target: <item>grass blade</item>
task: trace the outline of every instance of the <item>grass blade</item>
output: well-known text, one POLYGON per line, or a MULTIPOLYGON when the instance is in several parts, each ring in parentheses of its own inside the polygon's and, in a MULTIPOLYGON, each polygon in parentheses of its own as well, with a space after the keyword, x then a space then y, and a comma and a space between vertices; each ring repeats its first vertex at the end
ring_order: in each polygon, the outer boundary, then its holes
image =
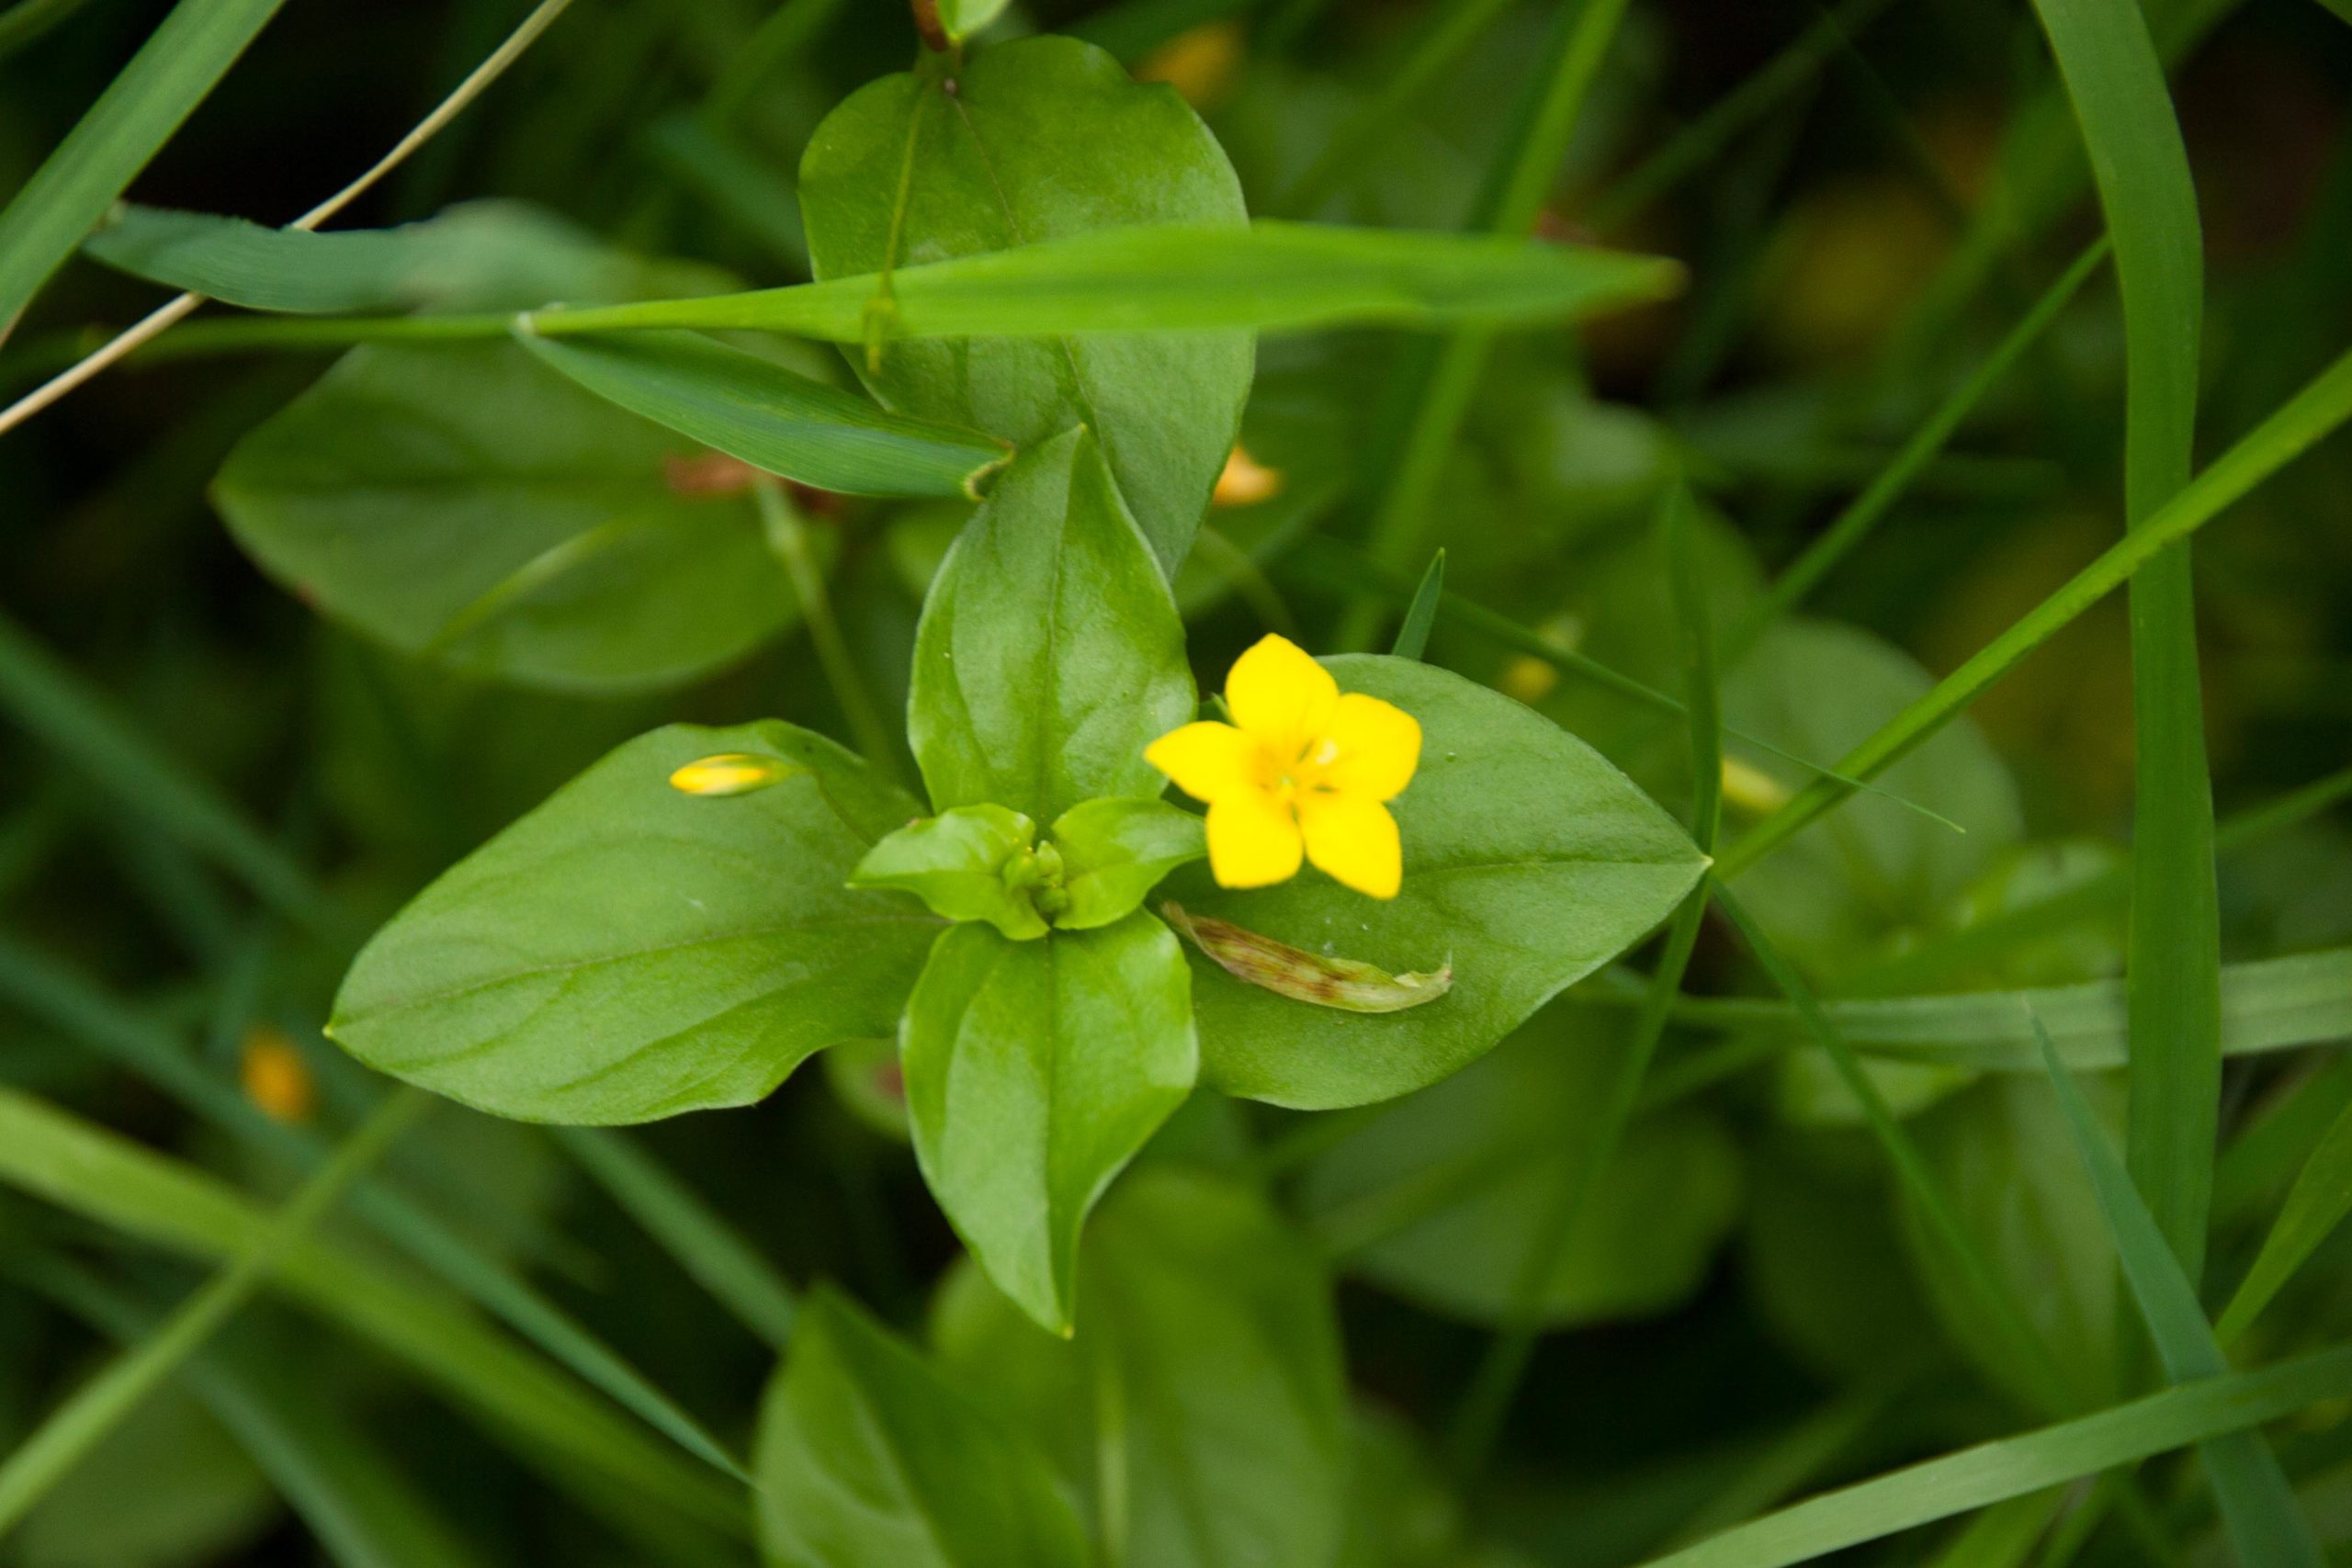
POLYGON ((222 1270, 175 1310, 155 1333, 116 1359, 49 1416, 0 1465, 0 1534, 13 1528, 52 1485, 246 1303, 281 1258, 325 1215, 361 1172, 377 1160, 430 1102, 420 1092, 404 1090, 387 1100, 277 1214, 265 1223, 222 1270))
POLYGON ((1445 551, 1442 548, 1435 551, 1408 606, 1391 649, 1392 657, 1420 660, 1442 598, 1444 577, 1445 551))
MULTIPOLYGON (((245 1450, 318 1540, 326 1554, 344 1568, 476 1568, 481 1560, 356 1422, 279 1361, 273 1347, 249 1332, 232 1329, 188 1359, 177 1374, 245 1450)), ((61 1258, 35 1259, 24 1271, 30 1284, 114 1338, 132 1342, 151 1331, 157 1314, 87 1271, 61 1258)))
MULTIPOLYGON (((616 1402, 710 1466, 743 1480, 741 1463, 674 1401, 567 1314, 401 1192, 375 1180, 361 1182, 352 1206, 375 1228, 474 1301, 492 1311, 616 1402)), ((128 1067, 198 1114, 256 1150, 298 1169, 311 1169, 325 1155, 318 1138, 301 1130, 272 1120, 229 1085, 200 1067, 169 1033, 148 1023, 62 965, 0 937, 0 995, 128 1067)))
POLYGON ((1924 743, 2025 657, 2174 545, 2187 538, 2352 416, 2352 353, 2346 353, 2226 452, 2152 517, 2107 550, 1921 697, 1912 703, 1730 848, 1718 867, 1718 876, 1731 879, 1854 792, 1850 780, 1869 780, 1924 743))
POLYGON ((2300 1173, 2249 1271, 2224 1313, 2215 1332, 2225 1345, 2242 1334, 2352 1209, 2352 1106, 2347 1106, 2329 1127, 2300 1173))
MULTIPOLYGON (((2048 1076, 2060 1100, 2071 1134, 2091 1179, 2132 1291, 2168 1376, 2176 1384, 2226 1375, 2230 1367, 2197 1298, 2196 1289, 2172 1251, 2172 1245, 2103 1134, 2037 1017, 2030 1014, 2048 1076)), ((2270 1568, 2320 1568, 2324 1559, 2276 1458, 2257 1431, 2245 1430, 2211 1438, 2199 1450, 2240 1562, 2270 1568)))
POLYGON ((2041 335, 2107 257, 2109 246, 2104 238, 2089 245, 2041 296, 1985 360, 1952 390, 1871 481, 1791 563, 1730 637, 1727 659, 1734 662, 1772 622, 1789 612, 1882 521, 1912 482, 1940 452, 1972 410, 2041 335))
MULTIPOLYGON (((1630 1048, 1606 1089, 1605 1110, 1567 1182, 1550 1197, 1513 1284, 1512 1310, 1475 1375, 1455 1421, 1451 1453, 1456 1472, 1468 1477, 1482 1469, 1501 1429, 1542 1327, 1544 1287, 1573 1235, 1585 1204, 1601 1182, 1630 1124, 1702 925, 1711 885, 1703 875, 1673 915, 1663 952, 1644 996, 1630 1048)), ((1672 485, 1660 509, 1686 682, 1693 785, 1691 834, 1702 852, 1712 853, 1720 820, 1722 758, 1718 685, 1708 612, 1690 536, 1691 499, 1685 485, 1672 485)))
POLYGON ((632 1138, 614 1130, 579 1127, 554 1129, 557 1139, 605 1190, 707 1291, 765 1343, 780 1351, 787 1342, 797 1308, 793 1293, 746 1238, 632 1138))
POLYGON ((1788 999, 1814 1041, 1828 1054, 1838 1075, 1860 1108, 1869 1127, 1925 1222, 1928 1232, 1944 1247, 1984 1315, 1988 1329, 2004 1340, 2016 1367, 2039 1389, 2045 1407, 2055 1413, 2076 1406, 2076 1391, 2011 1292, 2007 1290, 1962 1222, 1927 1161, 1814 993, 1738 900, 1719 886, 1714 899, 1739 931, 1761 967, 1788 999))
MULTIPOLYGON (((2185 547, 2151 560, 2131 584, 2136 798, 2132 848, 2134 887, 2129 944, 2132 1032, 2128 1158, 2132 1176, 2193 1285, 2202 1274, 2220 1101, 2220 940, 2211 801, 2199 674, 2191 554, 2185 547)), ((2202 302, 2202 241, 2195 189, 2156 49, 2137 0, 2034 0, 2084 136, 2115 249, 2126 336, 2126 526, 2140 529, 2188 483, 2191 472, 2202 302)))
MULTIPOLYGON (((1820 1003, 1822 1013, 1842 1039, 1869 1054, 1997 1072, 2040 1071, 2036 1040, 2022 1013, 2028 1008, 2045 1020, 2068 1066, 2076 1071, 2122 1068, 2129 1058, 2125 986, 2109 980, 2043 988, 1896 998, 1842 998, 1820 1003)), ((2227 1055, 2245 1055, 2352 1039, 2352 947, 2224 966, 2222 1045, 2227 1055)), ((1803 1037, 1807 1026, 1803 1010, 1768 998, 1685 998, 1677 1004, 1676 1021, 1748 1033, 1777 1031, 1789 1039, 1803 1037)), ((1643 983, 1627 976, 1583 994, 1590 1000, 1630 1005, 1643 983)))
MULTIPOLYGON (((481 1414, 521 1456, 600 1506, 614 1487, 672 1509, 678 1521, 739 1536, 749 1529, 740 1493, 628 1420, 555 1368, 492 1331, 439 1293, 419 1289, 340 1246, 306 1238, 290 1247, 274 1261, 274 1277, 282 1292, 420 1372, 466 1409, 481 1414)), ((0 1181, 74 1213, 185 1256, 230 1259, 252 1246, 268 1226, 267 1214, 208 1174, 14 1090, 0 1089, 0 1181)))
POLYGON ((272 17, 282 0, 181 0, 92 107, 0 213, 0 333, 10 323, 272 17))
POLYGON ((95 786, 171 838, 227 868, 269 905, 323 936, 342 936, 348 921, 328 904, 301 866, 207 784, 159 752, 99 694, 16 625, 0 617, 0 707, 26 730, 61 753, 95 786))
POLYGON ((1787 1568, 1845 1549, 2281 1417, 2352 1393, 2352 1345, 2315 1353, 2255 1371, 2201 1380, 2070 1421, 1955 1452, 1815 1497, 1645 1564, 1643 1568, 1787 1568))

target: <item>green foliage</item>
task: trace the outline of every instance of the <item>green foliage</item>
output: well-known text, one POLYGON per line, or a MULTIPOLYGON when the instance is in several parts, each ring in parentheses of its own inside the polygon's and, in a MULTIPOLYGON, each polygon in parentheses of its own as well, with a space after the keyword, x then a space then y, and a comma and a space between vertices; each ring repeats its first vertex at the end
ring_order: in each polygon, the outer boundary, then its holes
POLYGON ((935 808, 991 802, 1046 822, 1082 802, 1102 796, 1155 797, 1165 782, 1141 755, 1147 743, 1192 716, 1193 690, 1174 603, 1090 432, 1080 427, 1028 450, 1001 474, 939 572, 916 634, 909 736, 935 808))
POLYGON ((1051 836, 1060 856, 1067 906, 1054 917, 1057 926, 1082 931, 1112 923, 1140 906, 1153 888, 1175 868, 1204 857, 1206 852, 1201 819, 1162 801, 1106 798, 1082 802, 1054 821, 1051 836))
POLYGON ((1432 1004, 1375 1018, 1305 1006, 1243 984, 1201 955, 1193 958, 1204 1079, 1224 1091, 1295 1107, 1331 1108, 1390 1098, 1433 1083, 1477 1058, 1556 992, 1606 963, 1662 921, 1697 878, 1705 861, 1679 827, 1596 752, 1510 700, 1430 665, 1370 655, 1329 660, 1342 688, 1386 699, 1419 719, 1424 738, 1419 773, 1392 807, 1402 831, 1407 877, 1397 898, 1376 903, 1325 879, 1304 876, 1272 890, 1222 891, 1199 871, 1179 874, 1169 885, 1182 905, 1311 951, 1330 951, 1396 972, 1453 968, 1453 989, 1432 1004))
POLYGON ((1347 1471, 1347 1403, 1328 1281, 1304 1242, 1246 1188, 1197 1172, 1163 1168, 1139 1171, 1107 1201, 1086 1253, 1077 1337, 1066 1343, 1040 1331, 972 1272, 952 1277, 935 1309, 933 1334, 943 1362, 1037 1434, 1077 1494, 1093 1500, 1093 1528, 1113 1559, 1140 1568, 1255 1568, 1328 1561, 1340 1540, 1347 1471))
MULTIPOLYGON (((818 278, 876 273, 1118 227, 1156 224, 1244 224, 1240 187, 1220 148, 1190 108, 1167 87, 1137 85, 1110 56, 1073 39, 1037 37, 987 50, 949 77, 939 63, 869 84, 840 105, 811 137, 800 168, 800 195, 818 278), (1073 165, 1069 150, 1083 147, 1093 153, 1073 165)), ((902 412, 985 431, 1028 449, 1077 424, 1094 431, 1125 501, 1166 571, 1181 561, 1237 429, 1250 379, 1251 343, 1246 332, 1191 336, 1069 336, 1034 342, 975 338, 935 343, 893 343, 852 359, 880 402, 902 412)), ((893 299, 887 286, 863 304, 874 333, 888 332, 893 299)))
POLYGON ((933 913, 951 920, 986 920, 1006 937, 1021 940, 1045 936, 1048 923, 1035 903, 1030 887, 1014 886, 1014 862, 1035 865, 1035 824, 1029 818, 997 805, 959 806, 897 830, 875 844, 851 874, 853 886, 898 889, 919 897, 933 913))
POLYGON ((718 730, 675 725, 626 744, 432 886, 361 953, 337 997, 332 1032, 369 1066, 500 1115, 579 1123, 628 1122, 761 1099, 808 1055, 837 1040, 888 1032, 937 927, 917 906, 888 895, 849 892, 842 885, 876 839, 912 814, 912 803, 831 742, 780 723, 718 730), (685 762, 723 750, 777 757, 794 769, 779 785, 734 799, 701 799, 671 788, 668 774, 685 762))
POLYGON ((1190 1091, 1199 1065, 1189 977, 1176 937, 1153 917, 1137 912, 1113 925, 1032 942, 1010 942, 980 923, 959 924, 939 938, 907 1004, 900 1046, 915 1147, 931 1190, 994 1282, 1043 1325, 1066 1331, 1072 1321, 1080 1232, 1089 1211, 1113 1178, 1190 1091))
POLYGON ((240 544, 288 589, 374 639, 466 672, 573 691, 611 691, 674 683, 737 660, 793 620, 797 609, 783 566, 771 556, 748 494, 683 494, 671 465, 691 451, 673 435, 569 384, 512 344, 432 348, 362 347, 237 447, 215 481, 213 498, 240 544))
POLYGON ((763 1404, 756 1461, 763 1558, 779 1568, 947 1568, 977 1563, 1035 1564, 1039 1568, 1082 1568, 1089 1559, 1080 1523, 1037 1449, 980 1404, 946 1383, 922 1356, 843 1297, 824 1291, 801 1314, 790 1351, 763 1404))

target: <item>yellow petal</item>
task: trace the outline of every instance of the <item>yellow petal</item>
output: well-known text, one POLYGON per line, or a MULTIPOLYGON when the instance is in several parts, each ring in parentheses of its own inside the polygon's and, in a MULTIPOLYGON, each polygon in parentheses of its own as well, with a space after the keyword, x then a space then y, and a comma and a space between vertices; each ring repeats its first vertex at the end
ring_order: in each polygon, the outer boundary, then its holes
MULTIPOLYGON (((1361 796, 1317 795, 1300 798, 1299 814, 1307 855, 1315 865, 1346 886, 1377 898, 1394 898, 1401 886, 1401 847, 1397 825, 1385 806, 1361 796)), ((1212 816, 1212 850, 1215 843, 1212 816)))
POLYGON ((1300 648, 1279 635, 1268 634, 1235 662, 1226 681, 1225 697, 1236 725, 1287 757, 1294 756, 1325 733, 1340 696, 1334 678, 1300 648))
POLYGON ((1255 790, 1215 800, 1207 815, 1206 833, 1212 875, 1222 887, 1238 888, 1265 886, 1286 880, 1297 873, 1302 856, 1300 829, 1289 810, 1265 793, 1255 790))
POLYGON ((1339 793, 1380 801, 1392 799, 1403 791, 1416 773, 1422 742, 1421 728, 1413 716, 1384 700, 1352 692, 1338 698, 1328 737, 1336 754, 1324 761, 1322 782, 1339 793))
POLYGON ((1259 763, 1262 750, 1258 742, 1231 725, 1209 721, 1189 723, 1152 742, 1145 750, 1145 760, 1170 776, 1179 788, 1197 799, 1209 803, 1261 790, 1259 763))

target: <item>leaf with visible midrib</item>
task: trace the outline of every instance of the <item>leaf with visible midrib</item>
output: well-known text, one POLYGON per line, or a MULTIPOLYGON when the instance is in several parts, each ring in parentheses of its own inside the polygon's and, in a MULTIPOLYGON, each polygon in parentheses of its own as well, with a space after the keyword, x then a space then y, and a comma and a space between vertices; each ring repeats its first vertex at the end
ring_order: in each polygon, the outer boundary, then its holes
POLYGON ((876 836, 914 813, 914 803, 828 739, 772 721, 723 731, 675 725, 628 742, 435 882, 382 930, 356 960, 336 1001, 333 1036, 368 1065, 497 1115, 574 1124, 630 1122, 761 1099, 809 1054, 839 1040, 888 1032, 939 924, 900 895, 847 890, 848 874, 876 836), (770 788, 731 799, 689 797, 669 786, 670 771, 695 758, 729 750, 784 758, 794 773, 770 788))
MULTIPOLYGON (((947 81, 940 65, 873 82, 839 106, 812 136, 801 167, 800 195, 815 273, 820 280, 892 269, 1122 226, 1247 222, 1239 184, 1213 136, 1171 88, 1135 84, 1108 54, 1071 39, 1043 37, 1012 41, 978 54, 947 81)), ((1096 430, 1121 490, 1167 573, 1182 559, 1237 431, 1254 358, 1248 332, 1077 336, 1032 341, 978 338, 882 344, 877 368, 854 349, 851 358, 887 408, 997 434, 1023 447, 1078 423, 1096 430)))

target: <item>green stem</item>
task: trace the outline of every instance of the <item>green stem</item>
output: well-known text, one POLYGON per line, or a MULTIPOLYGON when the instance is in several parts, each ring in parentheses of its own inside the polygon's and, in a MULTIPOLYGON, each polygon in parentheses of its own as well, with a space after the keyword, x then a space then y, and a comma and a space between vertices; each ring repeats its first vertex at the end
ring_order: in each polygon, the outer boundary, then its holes
POLYGON ((786 568, 800 604, 802 615, 832 692, 863 755, 875 768, 904 784, 897 738, 882 719, 842 637, 831 605, 823 575, 809 547, 807 526, 786 498, 781 482, 763 473, 754 480, 754 493, 770 547, 786 568))

